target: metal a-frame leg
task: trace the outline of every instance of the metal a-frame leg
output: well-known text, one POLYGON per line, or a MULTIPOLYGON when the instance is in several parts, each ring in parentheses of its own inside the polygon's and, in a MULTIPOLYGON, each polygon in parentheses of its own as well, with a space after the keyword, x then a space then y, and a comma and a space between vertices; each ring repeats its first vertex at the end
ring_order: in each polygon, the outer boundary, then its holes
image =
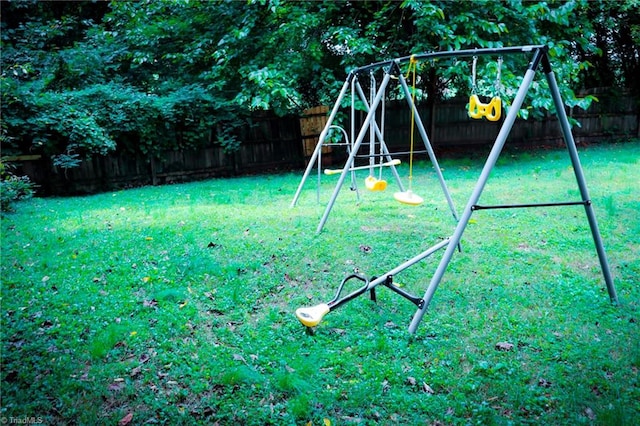
POLYGON ((292 201, 290 207, 294 207, 299 199, 302 189, 314 166, 318 161, 318 167, 321 167, 319 161, 321 154, 321 150, 328 133, 339 110, 342 100, 344 97, 354 76, 353 74, 349 74, 345 81, 328 119, 326 124, 319 137, 318 142, 311 157, 292 201))
POLYGON ((581 195, 593 238, 608 292, 611 301, 616 304, 618 303, 618 298, 611 274, 609 265, 596 218, 589 194, 580 160, 567 116, 564 108, 564 104, 561 98, 557 83, 546 54, 542 61, 543 70, 547 79, 553 99, 566 146, 570 156, 574 172, 581 195))
POLYGON ((376 110, 381 100, 390 79, 390 74, 385 74, 372 105, 370 106, 369 111, 363 123, 357 138, 353 143, 352 150, 338 179, 337 183, 315 233, 320 233, 324 226, 345 180, 346 176, 353 164, 356 153, 358 152, 372 121, 375 118, 376 110))
MULTIPOLYGON (((438 162, 427 134, 416 106, 413 100, 404 76, 400 73, 398 73, 398 78, 409 106, 413 111, 416 126, 423 141, 424 146, 427 151, 431 162, 434 168, 453 217, 457 222, 459 219, 455 207, 438 162)), ((459 242, 455 242, 454 246, 458 246, 459 242)))
POLYGON ((570 155, 577 182, 580 190, 609 295, 612 302, 618 303, 617 296, 595 216, 591 203, 575 143, 556 81, 545 52, 538 50, 524 76, 523 81, 511 106, 474 189, 464 210, 461 218, 423 297, 424 303, 415 313, 409 328, 411 335, 415 332, 421 321, 454 253, 455 247, 459 242, 483 190, 490 174, 497 161, 530 85, 533 80, 537 68, 542 60, 544 70, 554 102, 565 142, 570 155))
POLYGON ((476 205, 485 186, 490 174, 498 159, 504 145, 535 74, 540 58, 541 53, 537 53, 525 75, 498 135, 482 170, 480 176, 464 209, 448 245, 438 266, 431 279, 423 298, 424 302, 423 306, 416 311, 409 326, 409 333, 413 334, 419 325, 448 266, 457 246, 460 241, 473 212, 473 206, 476 205))

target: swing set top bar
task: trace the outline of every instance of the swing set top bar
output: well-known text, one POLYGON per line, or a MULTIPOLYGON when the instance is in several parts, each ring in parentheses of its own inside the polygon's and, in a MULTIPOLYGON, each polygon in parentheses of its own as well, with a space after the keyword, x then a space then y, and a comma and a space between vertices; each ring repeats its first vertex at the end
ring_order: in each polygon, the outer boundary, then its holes
POLYGON ((415 60, 421 60, 454 57, 464 57, 483 56, 501 54, 529 53, 538 50, 547 50, 547 45, 528 45, 526 46, 520 46, 496 48, 484 48, 443 51, 431 52, 416 54, 370 64, 362 67, 357 68, 351 71, 352 75, 387 66, 409 62, 412 58, 415 60))

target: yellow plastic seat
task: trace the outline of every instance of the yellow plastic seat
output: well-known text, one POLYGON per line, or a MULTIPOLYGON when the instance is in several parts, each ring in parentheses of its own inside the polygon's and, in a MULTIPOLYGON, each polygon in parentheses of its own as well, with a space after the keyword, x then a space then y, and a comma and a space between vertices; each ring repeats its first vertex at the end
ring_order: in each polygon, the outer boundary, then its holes
POLYGON ((295 313, 295 314, 298 319, 304 326, 309 327, 314 327, 318 325, 326 313, 327 314, 330 310, 329 304, 323 303, 312 307, 308 307, 298 308, 295 313))
POLYGON ((370 176, 365 179, 365 185, 368 190, 373 191, 383 191, 385 190, 387 186, 387 182, 386 180, 378 179, 372 176, 370 176))
POLYGON ((482 103, 479 99, 477 95, 474 94, 470 96, 469 103, 469 116, 472 118, 477 119, 485 117, 490 121, 499 121, 501 114, 501 98, 498 96, 494 96, 489 103, 482 103))
POLYGON ((404 204, 416 206, 421 204, 424 202, 423 198, 414 193, 410 190, 403 192, 396 192, 393 197, 398 201, 404 204))

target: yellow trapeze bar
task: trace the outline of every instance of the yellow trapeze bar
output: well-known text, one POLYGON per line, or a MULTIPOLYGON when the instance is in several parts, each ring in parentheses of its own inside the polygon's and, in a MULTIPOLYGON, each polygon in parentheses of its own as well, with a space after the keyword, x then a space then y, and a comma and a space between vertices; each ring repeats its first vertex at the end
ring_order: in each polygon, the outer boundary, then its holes
MULTIPOLYGON (((393 166, 398 165, 402 162, 398 159, 394 159, 394 160, 384 163, 377 165, 377 167, 384 166, 393 166)), ((325 169, 323 174, 330 175, 342 173, 343 169, 325 169)), ((367 169, 372 168, 370 167, 372 166, 368 165, 367 166, 363 166, 353 167, 347 170, 352 171, 367 169)))

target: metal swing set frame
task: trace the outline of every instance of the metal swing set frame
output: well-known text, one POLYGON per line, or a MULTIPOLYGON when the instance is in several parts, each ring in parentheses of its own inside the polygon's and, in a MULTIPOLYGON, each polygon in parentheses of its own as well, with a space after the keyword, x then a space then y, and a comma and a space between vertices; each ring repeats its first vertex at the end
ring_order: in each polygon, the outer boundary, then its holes
MULTIPOLYGON (((551 207, 582 205, 585 210, 608 293, 612 303, 617 304, 618 300, 609 265, 574 139, 555 76, 548 57, 548 49, 543 44, 513 47, 477 49, 424 53, 372 64, 350 71, 321 135, 316 148, 292 202, 291 207, 295 206, 303 186, 320 154, 321 148, 337 114, 347 90, 352 86, 352 94, 357 93, 365 106, 367 113, 357 137, 350 145, 349 156, 340 174, 339 180, 316 231, 321 232, 348 172, 353 172, 354 160, 368 130, 373 129, 380 142, 380 148, 388 163, 393 162, 391 154, 386 147, 380 127, 376 124, 376 111, 381 103, 387 86, 391 78, 397 78, 407 101, 415 116, 415 123, 435 170, 452 213, 457 223, 452 235, 380 276, 370 279, 358 274, 349 275, 341 283, 334 298, 329 302, 310 307, 303 307, 296 310, 296 317, 310 332, 319 324, 325 314, 369 291, 374 301, 376 286, 383 285, 416 305, 417 309, 408 328, 410 335, 415 333, 444 275, 456 249, 460 247, 461 238, 474 212, 487 209, 551 207), (400 70, 402 64, 417 60, 433 60, 441 58, 454 58, 505 55, 510 54, 529 54, 531 58, 520 85, 465 207, 458 217, 436 158, 405 79, 400 70), (500 155, 530 86, 540 67, 545 77, 552 97, 561 131, 572 165, 581 199, 576 201, 502 205, 478 205, 481 194, 500 155), (419 297, 411 294, 393 284, 393 276, 429 257, 441 249, 445 250, 423 296, 419 297), (379 69, 384 69, 384 77, 369 105, 357 79, 357 75, 379 69), (360 281, 360 287, 345 296, 341 294, 346 283, 353 280, 360 281)), ((394 164, 390 164, 400 188, 404 191, 394 164)))

